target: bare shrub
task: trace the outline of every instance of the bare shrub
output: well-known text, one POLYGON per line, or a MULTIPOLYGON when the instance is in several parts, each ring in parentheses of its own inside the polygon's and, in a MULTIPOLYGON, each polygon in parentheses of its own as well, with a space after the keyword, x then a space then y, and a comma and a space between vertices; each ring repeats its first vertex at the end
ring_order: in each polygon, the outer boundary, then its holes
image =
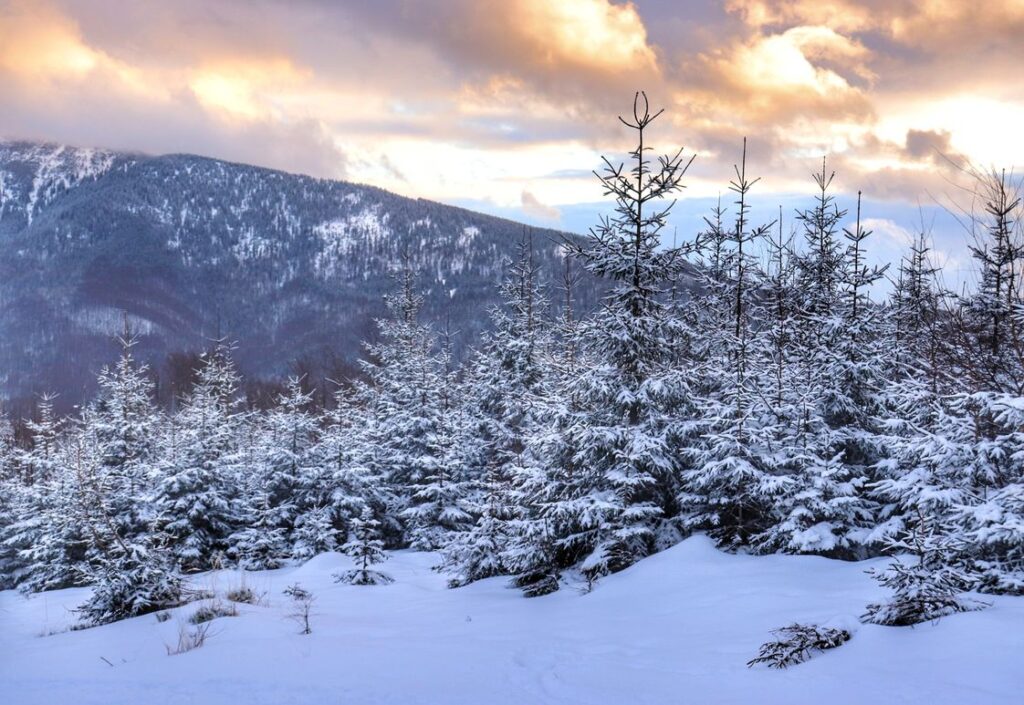
POLYGON ((298 622, 302 628, 301 634, 311 634, 310 621, 311 607, 315 599, 311 592, 303 588, 297 583, 286 588, 283 592, 292 599, 296 610, 286 616, 298 622))
POLYGON ((184 623, 179 626, 178 641, 176 646, 165 645, 168 655, 177 655, 202 647, 209 635, 210 623, 206 622, 197 626, 193 629, 189 629, 184 623))

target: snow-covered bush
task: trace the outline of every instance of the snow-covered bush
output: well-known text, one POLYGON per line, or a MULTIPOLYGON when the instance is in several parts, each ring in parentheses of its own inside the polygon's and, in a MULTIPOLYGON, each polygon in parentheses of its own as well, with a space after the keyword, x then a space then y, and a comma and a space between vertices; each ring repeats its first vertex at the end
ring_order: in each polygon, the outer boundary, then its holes
POLYGON ((893 590, 893 596, 885 602, 869 604, 862 620, 866 622, 891 626, 910 626, 956 613, 982 609, 986 604, 963 596, 964 591, 969 589, 972 584, 971 578, 959 568, 926 558, 913 564, 896 559, 883 570, 870 572, 880 584, 893 590))
POLYGON ((822 626, 795 623, 772 632, 779 638, 762 644, 758 656, 746 663, 748 667, 761 664, 780 669, 807 661, 815 651, 822 651, 840 646, 852 637, 848 630, 822 626))
POLYGON ((113 546, 109 556, 102 559, 97 567, 90 570, 89 578, 94 585, 89 599, 78 608, 78 612, 87 624, 99 625, 175 606, 182 602, 182 580, 176 568, 162 552, 133 543, 113 546))

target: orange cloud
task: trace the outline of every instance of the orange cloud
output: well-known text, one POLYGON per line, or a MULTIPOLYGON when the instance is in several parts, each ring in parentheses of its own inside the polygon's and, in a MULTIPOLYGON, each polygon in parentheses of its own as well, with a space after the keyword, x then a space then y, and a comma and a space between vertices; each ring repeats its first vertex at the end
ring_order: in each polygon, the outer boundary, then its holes
POLYGON ((254 120, 276 118, 282 115, 280 97, 292 93, 302 84, 312 78, 311 72, 297 67, 287 58, 256 58, 214 62, 195 70, 188 82, 188 86, 203 106, 211 110, 220 112, 230 117, 254 120))
POLYGON ((63 82, 98 81, 105 82, 120 90, 126 90, 148 98, 161 98, 166 96, 157 83, 147 80, 141 71, 85 43, 75 22, 48 5, 35 4, 22 0, 17 0, 0 9, 0 72, 24 84, 47 86, 63 82))
POLYGON ((753 167, 765 174, 764 188, 780 191, 803 185, 808 166, 828 152, 851 176, 842 183, 865 187, 869 178, 895 197, 897 187, 933 187, 937 171, 927 145, 978 158, 1012 158, 1021 102, 1016 80, 1021 56, 1022 1, 994 0, 975 12, 966 3, 938 0, 704 0, 679 4, 588 0, 449 0, 441 4, 390 0, 348 3, 321 1, 238 3, 228 0, 136 0, 0 0, 0 90, 5 96, 0 133, 154 151, 193 151, 323 176, 340 175, 421 196, 450 199, 470 196, 529 211, 599 197, 599 190, 578 180, 543 175, 591 171, 600 153, 622 153, 629 138, 613 118, 639 88, 646 89, 655 104, 670 109, 651 135, 660 146, 686 145, 701 151, 687 195, 719 190, 746 135, 753 167))
POLYGON ((1019 35, 1024 26, 1024 4, 1019 0, 987 0, 983 3, 973 3, 962 0, 727 0, 725 8, 739 16, 751 27, 764 28, 792 25, 822 25, 844 33, 878 32, 902 44, 937 51, 949 50, 948 40, 955 39, 959 51, 975 45, 1015 40, 1019 50, 1019 35))
POLYGON ((552 66, 561 67, 574 64, 604 72, 617 73, 624 71, 657 72, 657 60, 654 52, 647 42, 646 29, 635 7, 630 3, 619 5, 603 0, 564 0, 560 2, 545 0, 519 0, 506 3, 510 29, 528 42, 524 50, 537 49, 539 60, 552 66))

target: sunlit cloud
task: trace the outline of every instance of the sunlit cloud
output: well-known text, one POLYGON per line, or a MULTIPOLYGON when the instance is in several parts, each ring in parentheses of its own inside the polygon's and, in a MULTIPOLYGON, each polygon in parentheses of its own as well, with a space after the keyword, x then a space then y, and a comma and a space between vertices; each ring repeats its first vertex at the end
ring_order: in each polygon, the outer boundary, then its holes
POLYGON ((603 198, 590 174, 604 153, 619 159, 630 139, 615 117, 641 88, 668 111, 650 135, 655 147, 667 151, 683 144, 699 156, 687 178, 686 199, 712 198, 725 189, 746 136, 750 169, 761 176, 758 195, 768 200, 809 190, 809 174, 826 154, 839 172, 838 189, 904 205, 910 215, 920 199, 935 198, 956 176, 951 161, 1010 166, 1024 162, 1024 142, 1012 138, 1024 122, 1024 91, 1016 77, 1024 54, 1024 8, 1018 0, 995 0, 978 8, 950 0, 704 0, 687 4, 650 0, 452 0, 444 3, 376 2, 191 0, 118 3, 113 0, 10 0, 0 4, 0 89, 5 97, 0 134, 152 152, 187 151, 325 177, 353 179, 413 196, 474 203, 578 228, 567 214, 603 198))
POLYGON ((40 91, 54 91, 70 83, 93 82, 104 85, 108 90, 127 91, 145 99, 165 99, 168 95, 159 84, 148 81, 143 71, 85 43, 74 22, 48 6, 36 6, 31 3, 18 0, 0 8, 0 74, 11 77, 25 87, 40 91))
POLYGON ((189 80, 189 87, 203 106, 215 111, 222 111, 228 115, 249 119, 281 119, 287 117, 286 108, 297 88, 312 76, 311 71, 298 69, 286 58, 225 62, 209 65, 197 70, 189 80))

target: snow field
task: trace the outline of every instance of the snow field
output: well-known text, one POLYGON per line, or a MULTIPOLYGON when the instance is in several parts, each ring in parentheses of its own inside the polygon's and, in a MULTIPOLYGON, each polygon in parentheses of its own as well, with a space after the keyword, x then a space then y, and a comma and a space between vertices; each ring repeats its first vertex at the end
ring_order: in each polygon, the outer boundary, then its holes
POLYGON ((603 580, 587 595, 570 585, 550 596, 527 600, 498 577, 453 590, 446 587, 447 577, 432 570, 438 555, 400 550, 381 568, 397 580, 393 585, 370 587, 335 584, 332 574, 353 566, 341 553, 322 554, 300 566, 260 572, 221 571, 193 576, 191 586, 216 592, 218 598, 243 584, 264 597, 262 605, 238 604, 239 616, 214 619, 204 647, 169 657, 166 651, 201 602, 178 607, 163 624, 152 614, 97 628, 61 632, 76 621, 70 610, 84 599, 89 589, 68 589, 26 598, 13 590, 0 593, 0 701, 7 705, 330 704, 574 705, 776 703, 980 705, 1020 703, 1024 682, 1024 599, 984 596, 992 607, 907 629, 858 624, 865 604, 885 594, 863 571, 878 562, 850 563, 813 557, 728 555, 717 550, 707 538, 699 535, 603 580), (774 629, 796 621, 826 623, 855 631, 851 642, 784 671, 744 666, 774 629), (301 635, 282 590, 296 581, 315 594, 311 635, 301 635))

